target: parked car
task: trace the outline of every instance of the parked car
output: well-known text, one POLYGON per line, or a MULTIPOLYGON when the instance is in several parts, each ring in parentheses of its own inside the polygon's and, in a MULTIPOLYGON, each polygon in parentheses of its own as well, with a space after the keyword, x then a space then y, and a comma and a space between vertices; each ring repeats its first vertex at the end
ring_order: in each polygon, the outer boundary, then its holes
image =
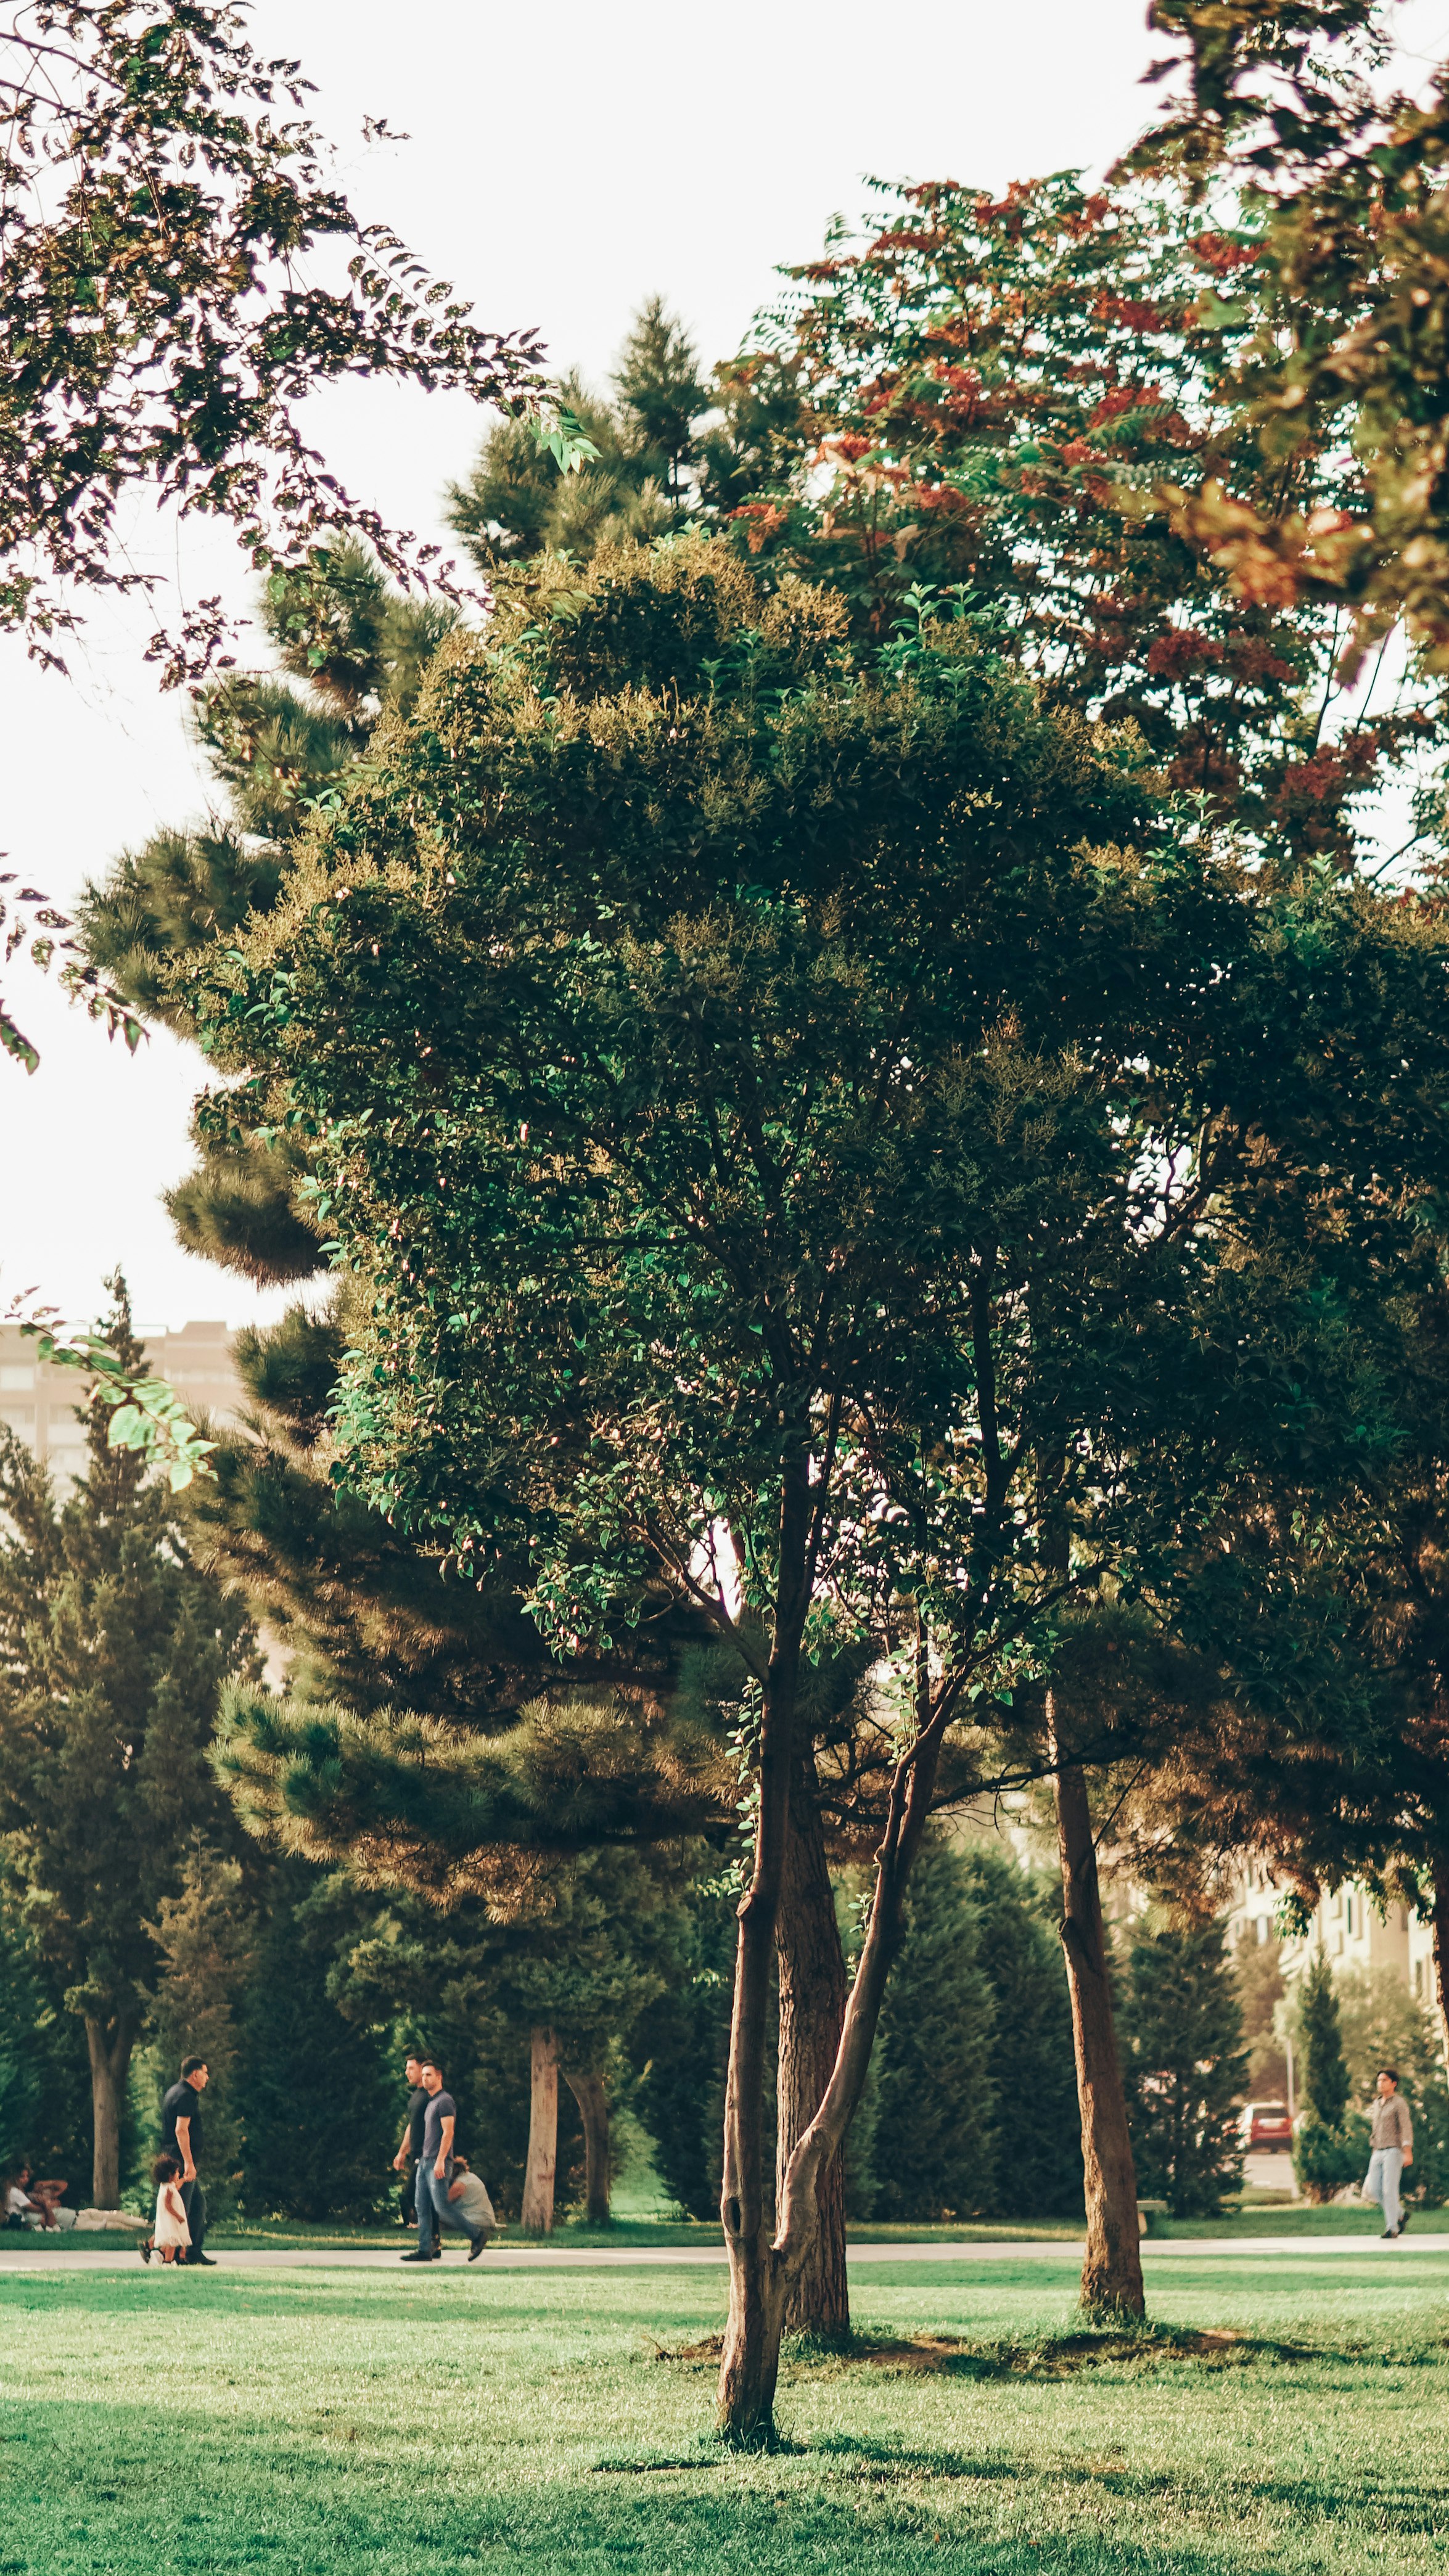
POLYGON ((1283 2101, 1252 2101, 1245 2105, 1240 2115, 1240 2135, 1244 2151, 1292 2149, 1293 2125, 1288 2107, 1283 2101))

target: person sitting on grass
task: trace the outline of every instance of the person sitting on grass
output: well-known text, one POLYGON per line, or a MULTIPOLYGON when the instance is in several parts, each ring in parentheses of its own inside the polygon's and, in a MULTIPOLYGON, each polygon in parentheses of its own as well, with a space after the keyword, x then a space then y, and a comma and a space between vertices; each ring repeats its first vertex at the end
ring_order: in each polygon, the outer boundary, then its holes
POLYGON ((473 2172, 467 2156, 459 2155, 454 2158, 454 2178, 448 2188, 448 2202, 457 2209, 459 2222, 475 2232, 470 2261, 475 2258, 496 2231, 496 2218, 491 2199, 481 2178, 473 2172))
POLYGON ((0 2204, 3 2208, 3 2224, 7 2229, 21 2230, 29 2223, 44 2224, 39 2204, 31 2197, 27 2187, 30 2181, 30 2167, 23 2163, 14 2173, 6 2178, 0 2197, 0 2204))
POLYGON ((153 2162, 152 2175, 157 2187, 154 2233, 140 2243, 138 2250, 144 2263, 150 2262, 153 2251, 159 2251, 163 2264, 172 2265, 190 2250, 191 2238, 181 2186, 183 2169, 179 2156, 164 2150, 153 2162))
POLYGON ((57 2228, 56 2206, 65 2192, 66 2184, 63 2178, 35 2179, 28 2164, 22 2164, 3 2190, 4 2222, 9 2227, 28 2227, 53 2230, 57 2228))

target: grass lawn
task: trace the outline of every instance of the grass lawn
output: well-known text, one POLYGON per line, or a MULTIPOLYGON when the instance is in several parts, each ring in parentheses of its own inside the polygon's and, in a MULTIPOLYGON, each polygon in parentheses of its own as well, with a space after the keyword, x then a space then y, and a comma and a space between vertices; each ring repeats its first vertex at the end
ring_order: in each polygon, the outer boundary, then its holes
POLYGON ((707 2439, 714 2369, 699 2346, 720 2324, 719 2276, 691 2270, 489 2276, 484 2262, 419 2273, 38 2273, 0 2276, 0 2570, 7 2576, 238 2576, 416 2576, 416 2571, 567 2569, 570 2576, 796 2575, 954 2567, 977 2576, 1189 2576, 1440 2571, 1449 2530, 1449 2257, 1365 2247, 1363 2259, 1255 2255, 1179 2260, 1152 2282, 1158 2344, 1065 2342, 1076 2275, 1069 2262, 887 2264, 856 2286, 862 2357, 789 2362, 778 2412, 789 2447, 772 2457, 726 2458, 707 2439))

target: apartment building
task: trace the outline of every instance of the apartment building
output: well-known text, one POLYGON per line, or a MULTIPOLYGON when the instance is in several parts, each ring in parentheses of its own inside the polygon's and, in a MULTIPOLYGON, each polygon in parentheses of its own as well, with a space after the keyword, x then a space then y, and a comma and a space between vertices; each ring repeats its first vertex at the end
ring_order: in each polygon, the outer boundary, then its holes
MULTIPOLYGON (((1302 1970, 1313 1947, 1322 1946, 1335 1973, 1355 1969, 1388 1970, 1403 1981, 1411 1993, 1424 2002, 1433 2002, 1432 1927, 1412 1909, 1395 1905, 1382 1915, 1360 1885, 1351 1882, 1322 1897, 1306 1938, 1284 1942, 1281 1965, 1290 1982, 1302 1970)), ((1245 1875, 1229 1917, 1231 1938, 1245 1928, 1252 1939, 1265 1943, 1277 1929, 1276 1914, 1279 1892, 1264 1869, 1256 1866, 1245 1875)))
MULTIPOLYGON (((14 1325, 0 1327, 0 1421, 16 1432, 51 1469, 57 1483, 63 1486, 84 1470, 85 1430, 75 1411, 82 1383, 74 1371, 41 1362, 35 1341, 14 1325)), ((195 1413, 204 1413, 217 1422, 235 1418, 243 1405, 243 1392, 232 1363, 229 1331, 225 1323, 197 1321, 146 1336, 145 1351, 154 1373, 167 1381, 195 1413)))

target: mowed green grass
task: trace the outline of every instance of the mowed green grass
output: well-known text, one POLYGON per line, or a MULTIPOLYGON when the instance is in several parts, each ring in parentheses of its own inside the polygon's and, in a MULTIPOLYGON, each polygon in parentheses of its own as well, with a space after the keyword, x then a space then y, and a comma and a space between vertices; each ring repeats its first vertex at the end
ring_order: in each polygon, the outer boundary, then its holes
POLYGON ((944 2567, 986 2576, 1288 2575, 1288 2571, 1442 2570, 1449 2525, 1449 2257, 1366 2247, 1362 2258, 1213 2254, 1156 2267, 1149 2287, 1158 2322, 1241 2335, 1193 2358, 1147 2347, 1063 2352, 1076 2278, 1066 2262, 889 2264, 856 2281, 857 2326, 881 2346, 874 2358, 789 2362, 777 2411, 788 2449, 751 2459, 723 2455, 708 2438, 714 2372, 707 2359, 660 2359, 709 2335, 721 2322, 723 2272, 657 2269, 549 2276, 449 2263, 431 2272, 40 2273, 0 2277, 0 2570, 6 2576, 169 2576, 256 2569, 277 2576, 531 2568, 676 2576, 719 2570, 766 2576, 944 2567))

